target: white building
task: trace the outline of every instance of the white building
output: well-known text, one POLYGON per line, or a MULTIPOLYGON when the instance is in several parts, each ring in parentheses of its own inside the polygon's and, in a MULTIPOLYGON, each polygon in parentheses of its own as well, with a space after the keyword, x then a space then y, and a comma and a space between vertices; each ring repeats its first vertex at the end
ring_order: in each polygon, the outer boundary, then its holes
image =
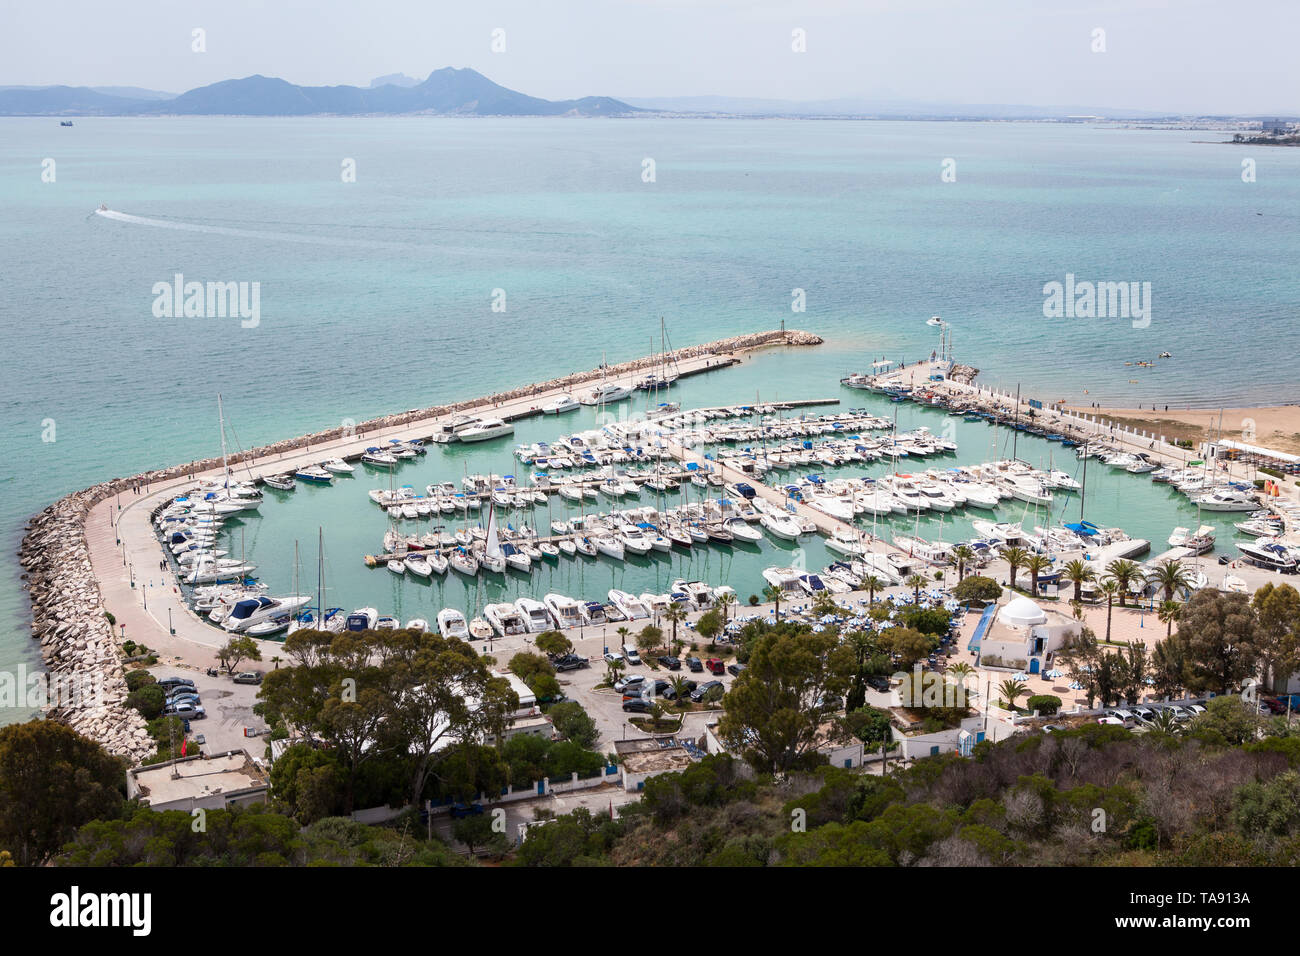
POLYGON ((977 627, 970 646, 977 654, 977 665, 985 667, 1003 667, 1035 674, 1045 671, 1051 655, 1082 630, 1081 622, 1057 610, 1045 610, 1027 596, 1017 596, 1006 604, 988 611, 977 627))
POLYGON ((269 777, 243 749, 217 754, 200 754, 128 770, 126 780, 128 798, 139 798, 155 811, 174 810, 189 812, 195 809, 224 809, 231 806, 266 803, 269 786, 269 777))

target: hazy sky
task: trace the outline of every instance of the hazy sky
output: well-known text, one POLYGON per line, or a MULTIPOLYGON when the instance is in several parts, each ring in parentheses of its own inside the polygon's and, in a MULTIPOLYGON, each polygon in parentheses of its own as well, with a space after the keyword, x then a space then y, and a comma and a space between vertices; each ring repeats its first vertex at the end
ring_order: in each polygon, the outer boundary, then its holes
POLYGON ((7 0, 0 32, 0 85, 131 85, 178 92, 215 81, 260 73, 307 85, 366 84, 375 76, 399 71, 422 78, 438 66, 470 66, 507 86, 542 97, 722 95, 805 100, 845 97, 936 102, 1073 105, 1217 113, 1300 113, 1300 59, 1293 51, 1300 21, 1299 0, 788 0, 253 0, 7 0), (206 30, 206 53, 191 52, 191 30, 206 30), (792 52, 792 30, 806 30, 806 53, 792 52), (491 51, 491 33, 505 30, 506 51, 491 51), (1092 52, 1096 27, 1105 31, 1105 52, 1092 52))

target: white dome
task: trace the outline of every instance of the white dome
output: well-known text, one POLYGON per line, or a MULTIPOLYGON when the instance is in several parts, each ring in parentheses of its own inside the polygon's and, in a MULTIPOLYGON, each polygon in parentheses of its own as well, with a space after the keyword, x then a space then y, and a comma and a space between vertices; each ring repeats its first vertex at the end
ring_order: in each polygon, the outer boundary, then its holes
POLYGON ((1027 627, 1047 623, 1047 615, 1036 603, 1027 597, 1021 596, 1010 601, 998 614, 998 620, 1005 625, 1013 627, 1027 627))

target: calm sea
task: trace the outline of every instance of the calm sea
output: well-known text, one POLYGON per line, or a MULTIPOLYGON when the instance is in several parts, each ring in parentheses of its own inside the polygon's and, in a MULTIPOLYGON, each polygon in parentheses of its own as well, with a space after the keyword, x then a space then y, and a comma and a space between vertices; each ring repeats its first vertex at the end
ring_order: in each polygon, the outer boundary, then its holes
MULTIPOLYGON (((607 121, 465 119, 85 119, 62 129, 54 119, 0 119, 0 223, 6 375, 0 378, 0 530, 7 559, 0 583, 0 669, 37 660, 13 558, 25 519, 60 495, 105 478, 217 453, 216 393, 242 447, 371 416, 470 396, 648 352, 664 317, 673 346, 786 324, 825 335, 822 349, 765 354, 736 371, 689 380, 678 397, 688 404, 827 395, 867 405, 861 393, 840 393, 837 377, 881 357, 916 359, 937 345, 930 314, 952 323, 957 359, 982 368, 981 381, 1078 402, 1215 406, 1295 401, 1300 333, 1300 151, 1212 145, 1219 133, 1110 130, 1075 125, 661 120, 607 121), (238 318, 155 318, 153 286, 179 273, 188 280, 260 283, 260 325, 242 329, 238 318), (1152 318, 1144 329, 1123 318, 1044 319, 1044 283, 1077 280, 1151 283, 1152 318), (1242 182, 1241 160, 1256 160, 1256 182, 1242 182), (794 289, 804 290, 806 313, 791 312, 794 289), (1152 369, 1124 364, 1172 352, 1152 369), (101 201, 128 219, 92 216, 101 201), (945 159, 955 160, 956 182, 941 181, 945 159)), ((324 525, 332 602, 430 618, 443 603, 467 607, 492 595, 423 590, 360 567, 360 553, 377 551, 385 525, 363 490, 388 479, 359 477, 347 487, 302 489, 236 534, 274 586, 290 587, 294 538, 302 540, 303 574, 314 586, 316 527, 324 525)), ((763 553, 715 554, 684 566, 572 566, 503 588, 599 597, 611 586, 641 591, 678 575, 730 581, 743 596, 758 589, 757 569, 786 561, 767 543, 763 553)), ((1159 540, 1196 515, 1148 485, 1116 475, 1089 516, 1159 540)), ((508 440, 470 454, 437 450, 398 481, 419 485, 472 470, 515 471, 508 440)), ((960 429, 961 461, 983 460, 997 439, 981 425, 960 429)), ((555 423, 521 426, 520 440, 555 434, 555 423)))

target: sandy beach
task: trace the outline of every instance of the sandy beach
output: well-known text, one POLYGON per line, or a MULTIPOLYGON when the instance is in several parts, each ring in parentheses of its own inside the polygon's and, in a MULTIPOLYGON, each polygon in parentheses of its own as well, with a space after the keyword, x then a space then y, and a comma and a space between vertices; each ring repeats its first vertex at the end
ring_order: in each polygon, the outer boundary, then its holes
POLYGON ((1293 454, 1300 454, 1300 405, 1290 405, 1221 409, 1184 409, 1160 406, 1156 409, 1096 408, 1083 405, 1066 406, 1081 413, 1103 416, 1134 428, 1153 431, 1170 439, 1183 438, 1199 441, 1216 435, 1293 454))

